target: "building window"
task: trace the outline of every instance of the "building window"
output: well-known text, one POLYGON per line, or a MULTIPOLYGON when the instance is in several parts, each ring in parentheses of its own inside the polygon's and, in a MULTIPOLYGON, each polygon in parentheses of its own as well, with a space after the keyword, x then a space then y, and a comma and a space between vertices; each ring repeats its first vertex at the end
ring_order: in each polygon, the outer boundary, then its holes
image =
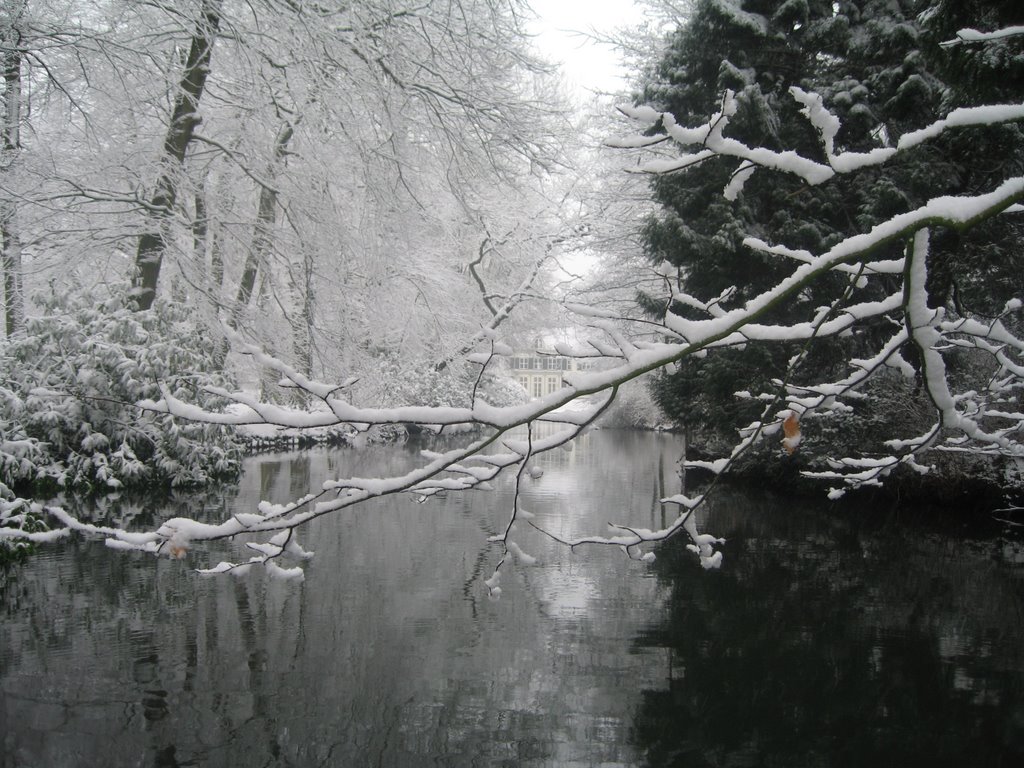
POLYGON ((540 397, 542 393, 542 377, 537 376, 533 378, 533 397, 540 397))
POLYGON ((549 377, 547 385, 547 393, 550 394, 554 392, 558 389, 558 379, 555 377, 549 377))

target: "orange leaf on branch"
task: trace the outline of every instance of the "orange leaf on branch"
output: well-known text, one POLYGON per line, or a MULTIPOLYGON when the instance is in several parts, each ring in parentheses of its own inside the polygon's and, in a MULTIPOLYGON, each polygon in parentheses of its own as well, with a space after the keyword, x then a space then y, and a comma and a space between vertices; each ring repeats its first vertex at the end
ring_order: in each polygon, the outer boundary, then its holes
POLYGON ((783 446, 788 454, 791 455, 795 452, 802 438, 800 427, 799 417, 795 411, 790 410, 787 416, 783 422, 783 431, 785 436, 782 441, 783 446))

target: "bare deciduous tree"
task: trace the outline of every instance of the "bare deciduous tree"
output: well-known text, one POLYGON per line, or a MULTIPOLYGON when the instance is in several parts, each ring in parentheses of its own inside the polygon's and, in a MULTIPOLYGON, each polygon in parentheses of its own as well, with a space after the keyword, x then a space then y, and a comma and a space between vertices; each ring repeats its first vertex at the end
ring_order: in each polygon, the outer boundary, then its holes
POLYGON ((136 274, 133 279, 133 296, 139 309, 149 309, 155 299, 160 271, 167 246, 166 221, 174 209, 178 195, 178 179, 199 121, 199 106, 210 70, 213 51, 221 21, 221 0, 204 0, 195 27, 168 123, 160 161, 160 170, 153 193, 148 202, 149 224, 139 239, 135 261, 136 274))
MULTIPOLYGON (((17 161, 20 145, 22 93, 22 28, 26 6, 24 1, 5 3, 0 21, 0 68, 3 72, 4 86, 3 94, 4 108, 0 133, 0 171, 8 173, 17 161)), ((24 322, 23 312, 21 240, 16 215, 17 207, 15 201, 5 196, 0 202, 0 246, 2 250, 2 263, 6 328, 7 335, 11 335, 21 328, 24 322)))

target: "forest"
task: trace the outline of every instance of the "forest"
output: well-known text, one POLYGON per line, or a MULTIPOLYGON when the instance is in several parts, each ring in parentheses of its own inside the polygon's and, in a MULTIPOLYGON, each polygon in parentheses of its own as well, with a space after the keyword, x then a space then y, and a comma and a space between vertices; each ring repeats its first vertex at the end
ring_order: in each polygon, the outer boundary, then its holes
MULTIPOLYGON (((723 477, 736 476, 834 499, 888 489, 966 507, 969 500, 1017 509, 1024 466, 1021 214, 1024 210, 1024 9, 1010 0, 646 0, 648 23, 607 38, 633 69, 631 91, 578 102, 531 43, 524 0, 369 0, 360 3, 209 0, 2 0, 0 16, 4 111, 0 114, 0 237, 5 336, 0 346, 0 547, 25 548, 78 531, 103 537, 110 546, 179 557, 204 540, 262 536, 255 555, 204 570, 223 573, 259 565, 301 578, 282 558, 307 555, 296 539, 308 522, 386 495, 431 496, 484 488, 501 474, 528 478, 534 456, 567 444, 595 424, 672 428, 687 434, 689 467, 714 479, 693 491, 664 498, 678 514, 659 530, 621 526, 561 543, 616 546, 635 559, 653 559, 652 545, 680 534, 703 568, 720 566, 719 538, 698 529, 695 515, 723 477), (174 517, 145 532, 98 525, 45 502, 61 491, 89 493, 230 481, 256 437, 313 435, 360 445, 412 430, 453 436, 444 450, 424 450, 419 468, 396 476, 336 478, 284 505, 265 505, 221 521, 174 517), (555 392, 531 398, 510 373, 516 353, 560 356, 580 364, 555 392)), ((520 558, 512 531, 534 526, 515 503, 496 542, 520 558)), ((501 559, 486 586, 496 593, 501 559)))

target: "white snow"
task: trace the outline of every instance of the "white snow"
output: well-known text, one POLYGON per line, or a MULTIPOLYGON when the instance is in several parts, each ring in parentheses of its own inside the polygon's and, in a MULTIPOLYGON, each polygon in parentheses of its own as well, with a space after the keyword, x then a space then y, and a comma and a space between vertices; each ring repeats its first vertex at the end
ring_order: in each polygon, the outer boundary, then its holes
POLYGON ((506 546, 510 552, 514 555, 517 561, 525 565, 531 565, 536 564, 537 560, 536 558, 525 553, 517 543, 512 541, 507 541, 506 546))
POLYGON ((1008 26, 1003 28, 989 32, 984 32, 971 28, 960 29, 956 34, 956 39, 945 41, 940 45, 947 47, 958 45, 964 43, 972 43, 987 42, 1024 34, 1024 26, 1008 26))

